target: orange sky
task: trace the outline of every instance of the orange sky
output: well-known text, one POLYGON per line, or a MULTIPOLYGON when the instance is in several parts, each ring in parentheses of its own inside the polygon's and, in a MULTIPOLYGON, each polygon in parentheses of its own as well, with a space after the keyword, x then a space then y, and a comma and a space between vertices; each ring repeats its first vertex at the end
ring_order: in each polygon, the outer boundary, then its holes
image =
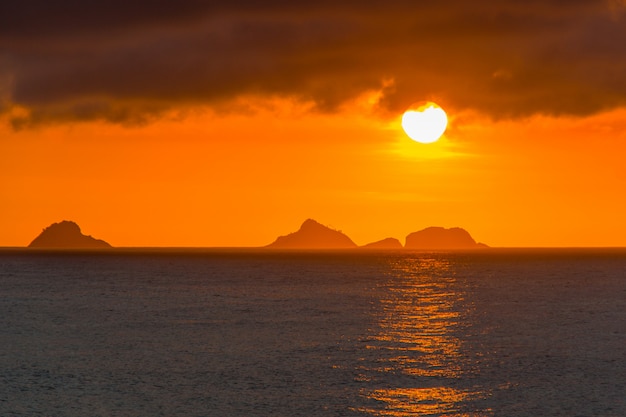
POLYGON ((104 20, 65 29, 42 19, 32 32, 0 22, 0 45, 8 52, 0 58, 0 246, 25 246, 48 224, 72 219, 87 233, 117 246, 260 246, 294 230, 308 217, 341 230, 359 244, 405 235, 429 226, 463 226, 477 240, 493 246, 626 246, 626 164, 626 87, 622 78, 626 58, 616 53, 624 25, 621 2, 565 7, 571 26, 558 19, 558 3, 532 2, 536 15, 504 1, 499 14, 478 1, 475 14, 462 21, 466 9, 460 1, 446 9, 401 2, 403 9, 427 16, 413 22, 406 14, 374 9, 352 14, 323 1, 317 10, 274 11, 270 6, 261 14, 245 14, 226 9, 182 12, 168 19, 168 10, 147 15, 129 13, 128 21, 104 20), (443 139, 429 146, 411 141, 400 129, 401 111, 413 101, 436 100, 447 112, 451 123, 443 139), (432 28, 417 25, 437 18, 450 29, 446 36, 424 37, 432 28), (228 53, 213 62, 198 54, 209 46, 228 53), (300 23, 293 37, 283 40, 292 20, 300 23), (258 39, 247 33, 256 23, 261 26, 258 39), (202 36, 221 34, 207 46, 202 36), (165 60, 172 47, 181 53, 165 60))

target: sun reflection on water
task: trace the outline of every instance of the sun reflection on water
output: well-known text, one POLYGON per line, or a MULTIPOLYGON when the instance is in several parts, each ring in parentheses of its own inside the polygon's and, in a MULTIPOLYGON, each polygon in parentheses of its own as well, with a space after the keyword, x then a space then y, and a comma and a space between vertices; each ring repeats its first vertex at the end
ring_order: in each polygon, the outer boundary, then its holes
POLYGON ((459 413, 454 404, 460 403, 470 398, 471 394, 456 389, 440 387, 434 388, 411 388, 373 391, 370 395, 370 398, 387 403, 386 409, 375 411, 373 415, 384 416, 403 416, 426 415, 434 416, 439 415, 462 417, 469 416, 470 414, 459 413))
POLYGON ((371 382, 372 386, 363 392, 372 406, 358 411, 377 416, 489 416, 489 412, 468 414, 463 412, 463 404, 475 398, 481 397, 481 393, 457 383, 468 368, 461 350, 462 343, 458 336, 460 330, 464 325, 462 316, 464 296, 455 284, 455 278, 448 259, 444 256, 425 255, 395 260, 392 266, 392 276, 386 281, 384 291, 387 297, 381 301, 381 309, 377 327, 367 342, 368 358, 364 358, 360 378, 371 382))

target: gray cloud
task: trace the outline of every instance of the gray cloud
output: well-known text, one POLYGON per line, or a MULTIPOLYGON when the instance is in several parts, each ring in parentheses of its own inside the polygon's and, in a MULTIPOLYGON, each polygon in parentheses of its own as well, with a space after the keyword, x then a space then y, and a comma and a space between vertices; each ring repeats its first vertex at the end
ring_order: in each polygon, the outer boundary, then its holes
POLYGON ((626 104, 626 29, 623 2, 582 0, 476 2, 451 1, 341 2, 319 1, 312 5, 283 1, 256 2, 243 0, 225 2, 183 1, 111 1, 105 2, 24 0, 0 5, 0 95, 0 106, 6 110, 13 104, 30 108, 30 115, 12 119, 16 127, 59 121, 102 119, 117 123, 146 122, 168 109, 198 104, 218 106, 243 95, 255 94, 293 97, 315 102, 319 111, 334 111, 343 103, 369 89, 380 89, 384 80, 394 79, 394 87, 385 89, 380 104, 382 113, 399 112, 415 100, 435 99, 459 109, 475 109, 496 118, 525 116, 537 113, 583 115, 626 104))

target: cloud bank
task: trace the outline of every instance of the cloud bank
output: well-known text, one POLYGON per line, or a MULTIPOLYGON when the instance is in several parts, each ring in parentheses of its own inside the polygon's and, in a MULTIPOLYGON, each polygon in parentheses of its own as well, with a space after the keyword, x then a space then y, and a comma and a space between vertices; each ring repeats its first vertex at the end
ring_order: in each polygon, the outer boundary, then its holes
POLYGON ((313 103, 316 110, 330 112, 367 91, 382 90, 379 106, 381 114, 396 114, 416 100, 432 99, 458 110, 473 109, 495 118, 516 118, 535 114, 584 115, 626 105, 626 17, 624 1, 611 0, 491 1, 396 1, 348 2, 321 1, 300 3, 281 0, 210 2, 195 0, 161 1, 63 1, 23 0, 0 4, 0 111, 8 113, 15 127, 76 120, 106 120, 118 123, 140 123, 171 109, 199 106, 221 107, 241 97, 287 97, 313 103))

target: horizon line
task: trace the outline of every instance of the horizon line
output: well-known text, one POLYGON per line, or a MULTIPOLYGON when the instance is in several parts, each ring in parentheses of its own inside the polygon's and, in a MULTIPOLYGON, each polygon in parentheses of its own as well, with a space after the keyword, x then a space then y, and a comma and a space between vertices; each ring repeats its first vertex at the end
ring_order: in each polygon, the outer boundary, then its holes
POLYGON ((292 251, 366 251, 371 252, 382 251, 391 252, 395 251, 438 252, 482 252, 492 250, 539 249, 626 249, 626 245, 622 246, 489 246, 477 248, 452 248, 448 249, 408 248, 404 247, 400 248, 369 248, 364 245, 348 248, 327 248, 321 247, 317 248, 313 247, 309 248, 274 248, 266 246, 116 246, 97 248, 65 247, 50 248, 40 247, 18 246, 0 246, 0 250, 9 249, 25 249, 33 251, 102 251, 142 249, 148 249, 205 250, 266 250, 271 252, 292 251))

